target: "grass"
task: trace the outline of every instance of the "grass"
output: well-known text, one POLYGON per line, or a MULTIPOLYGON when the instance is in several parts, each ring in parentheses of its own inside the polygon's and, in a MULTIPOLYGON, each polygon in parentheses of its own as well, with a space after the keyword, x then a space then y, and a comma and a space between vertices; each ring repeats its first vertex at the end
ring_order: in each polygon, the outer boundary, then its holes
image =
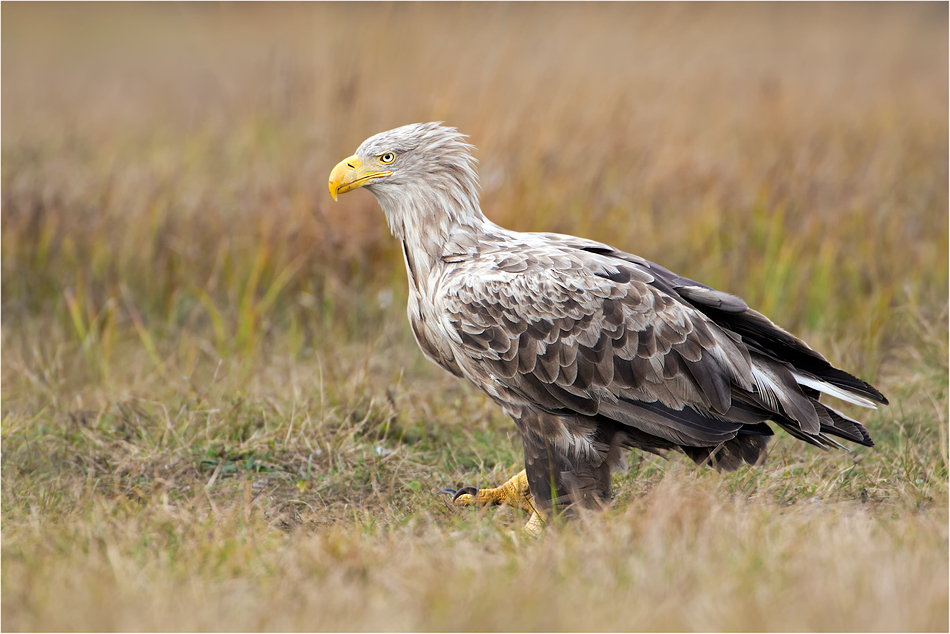
POLYGON ((2 597, 4 630, 944 630, 948 629, 947 5, 280 5, 15 5, 4 6, 0 263, 2 267, 2 597), (779 434, 765 466, 729 474, 691 470, 684 461, 631 454, 629 471, 615 476, 615 507, 525 539, 511 509, 455 513, 433 493, 442 487, 500 482, 518 470, 522 450, 513 425, 485 398, 422 359, 406 323, 403 263, 371 196, 356 193, 333 205, 324 185, 330 168, 371 133, 421 120, 444 120, 470 134, 479 151, 484 208, 491 218, 514 229, 562 231, 604 240, 742 297, 889 396, 892 406, 861 415, 878 446, 825 454, 779 434))

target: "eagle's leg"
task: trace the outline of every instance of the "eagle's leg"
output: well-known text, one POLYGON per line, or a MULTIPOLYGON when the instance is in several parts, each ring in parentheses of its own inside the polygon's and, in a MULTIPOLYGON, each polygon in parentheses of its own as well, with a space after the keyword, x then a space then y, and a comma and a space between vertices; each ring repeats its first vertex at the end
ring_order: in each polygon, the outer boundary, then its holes
POLYGON ((520 508, 531 515, 524 528, 527 533, 538 536, 543 528, 543 519, 535 507, 534 500, 529 488, 526 470, 522 471, 497 488, 488 489, 477 489, 473 487, 464 487, 457 491, 445 488, 444 492, 453 494, 453 504, 457 506, 478 506, 506 504, 520 508))

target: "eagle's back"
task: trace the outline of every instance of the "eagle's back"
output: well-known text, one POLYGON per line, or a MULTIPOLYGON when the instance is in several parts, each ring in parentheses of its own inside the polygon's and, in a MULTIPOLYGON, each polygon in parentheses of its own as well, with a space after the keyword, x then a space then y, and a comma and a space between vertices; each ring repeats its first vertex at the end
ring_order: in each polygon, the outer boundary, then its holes
MULTIPOLYGON (((447 262, 432 293, 422 300, 439 323, 426 338, 414 327, 426 355, 468 380, 513 413, 527 409, 565 417, 602 417, 679 447, 711 447, 747 433, 771 434, 764 422, 771 419, 805 441, 821 446, 838 445, 829 434, 868 445, 871 439, 862 426, 819 402, 816 391, 800 380, 855 395, 855 400, 885 402, 873 387, 833 367, 808 346, 749 309, 742 300, 678 276, 643 259, 596 242, 552 234, 523 234, 501 231, 484 242, 477 251, 447 262), (450 353, 432 354, 437 337, 450 353)), ((564 442, 583 445, 575 433, 564 442)))

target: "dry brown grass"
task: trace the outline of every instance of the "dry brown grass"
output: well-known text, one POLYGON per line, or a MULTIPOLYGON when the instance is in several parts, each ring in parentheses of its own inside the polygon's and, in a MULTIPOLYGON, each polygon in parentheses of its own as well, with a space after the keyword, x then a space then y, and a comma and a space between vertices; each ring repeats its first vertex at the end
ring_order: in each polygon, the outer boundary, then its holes
POLYGON ((17 579, 4 590, 5 625, 14 629, 173 630, 457 630, 516 631, 657 630, 940 631, 946 623, 948 586, 946 564, 933 558, 947 543, 947 512, 882 519, 861 505, 813 503, 787 509, 761 500, 732 498, 711 478, 697 478, 679 470, 621 510, 549 531, 538 544, 496 527, 491 519, 453 524, 423 512, 402 523, 359 527, 341 524, 314 531, 275 532, 258 506, 239 503, 211 508, 205 499, 186 506, 98 500, 85 514, 43 533, 18 528, 14 537, 31 551, 29 557, 4 555, 4 575, 17 579))
POLYGON ((948 86, 947 5, 335 4, 303 5, 12 5, 5 5, 2 27, 2 593, 4 630, 82 629, 944 630, 948 628, 947 434, 948 86), (780 437, 766 466, 729 475, 689 472, 681 461, 634 457, 630 472, 616 476, 616 509, 549 530, 539 543, 522 539, 511 511, 454 514, 431 493, 445 485, 488 484, 510 475, 522 452, 513 427, 484 398, 423 361, 405 324, 403 267, 372 197, 357 193, 334 205, 325 190, 328 170, 368 135, 407 122, 443 119, 470 135, 479 149, 484 208, 491 218, 514 229, 563 231, 601 239, 739 295, 887 393, 893 406, 862 416, 879 445, 874 450, 824 455, 780 437))

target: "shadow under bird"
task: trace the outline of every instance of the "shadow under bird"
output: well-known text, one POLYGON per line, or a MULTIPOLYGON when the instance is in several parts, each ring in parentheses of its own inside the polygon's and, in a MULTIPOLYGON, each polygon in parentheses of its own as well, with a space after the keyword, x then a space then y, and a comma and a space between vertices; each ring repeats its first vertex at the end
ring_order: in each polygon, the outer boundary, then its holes
POLYGON ((623 466, 623 449, 635 448, 655 453, 679 449, 695 462, 729 470, 761 461, 773 432, 770 421, 796 438, 822 448, 844 448, 835 438, 873 447, 866 427, 819 400, 822 394, 871 409, 888 401, 875 387, 831 365, 822 355, 745 304, 742 299, 680 276, 656 264, 602 243, 567 235, 508 231, 487 219, 480 207, 472 147, 457 130, 434 122, 403 126, 371 137, 332 170, 328 184, 332 198, 363 186, 377 198, 394 236, 401 241, 409 280, 408 318, 424 356, 456 376, 467 379, 503 408, 521 430, 526 469, 498 488, 448 490, 455 505, 511 503, 531 514, 525 529, 536 535, 553 509, 603 506, 611 497, 611 470, 623 466))

